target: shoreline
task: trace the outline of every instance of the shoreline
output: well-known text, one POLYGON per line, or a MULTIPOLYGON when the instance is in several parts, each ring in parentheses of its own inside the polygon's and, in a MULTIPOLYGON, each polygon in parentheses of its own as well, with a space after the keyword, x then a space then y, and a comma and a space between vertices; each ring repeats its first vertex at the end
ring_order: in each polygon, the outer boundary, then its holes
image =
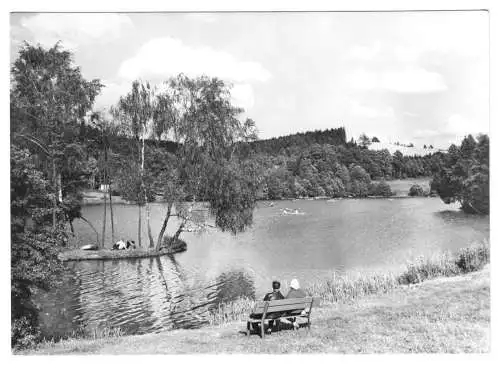
MULTIPOLYGON (((291 201, 303 200, 310 201, 328 201, 349 200, 372 199, 399 199, 422 198, 439 198, 439 196, 435 195, 412 196, 406 195, 393 195, 389 196, 368 196, 358 197, 354 196, 336 197, 301 197, 293 198, 271 199, 258 199, 257 202, 268 202, 291 201)), ((85 198, 85 195, 82 201, 82 205, 86 206, 99 205, 104 204, 104 200, 101 198, 97 198, 93 196, 85 198)), ((113 204, 135 205, 133 202, 127 201, 123 199, 119 196, 113 196, 113 204)), ((165 203, 162 199, 158 199, 154 201, 148 203, 165 203)), ((105 203, 109 204, 109 200, 105 203)))
MULTIPOLYGON (((325 196, 317 197, 301 197, 293 198, 271 199, 258 199, 257 202, 269 202, 287 200, 323 200, 332 201, 336 200, 357 199, 395 199, 418 198, 439 197, 430 195, 418 196, 413 197, 408 195, 409 190, 413 184, 424 185, 428 190, 429 177, 420 177, 422 178, 399 179, 386 180, 384 181, 390 185, 392 181, 395 185, 391 186, 391 188, 393 195, 389 196, 374 196, 358 197, 350 195, 341 197, 329 197, 325 196)), ((104 203, 103 196, 106 193, 96 190, 88 190, 83 193, 82 205, 99 205, 104 203)), ((113 204, 120 204, 133 205, 134 203, 126 200, 119 196, 112 196, 113 204)), ((160 196, 155 201, 150 203, 163 203, 164 201, 160 196)), ((382 180, 373 180, 372 183, 378 183, 382 180)))
POLYGON ((297 332, 285 328, 280 333, 274 332, 262 339, 255 335, 246 336, 242 333, 245 329, 245 320, 234 321, 193 330, 173 330, 141 335, 110 336, 93 339, 72 338, 55 342, 45 342, 32 349, 13 352, 18 355, 117 354, 185 354, 243 353, 247 354, 264 353, 419 353, 477 353, 490 351, 490 271, 488 266, 482 270, 451 277, 440 277, 411 286, 400 287, 389 292, 367 295, 349 303, 326 303, 313 309, 311 331, 301 327, 297 332))
MULTIPOLYGON (((443 346, 460 351, 479 352, 475 350, 469 350, 470 346, 453 345, 468 340, 454 336, 458 333, 468 335, 477 325, 470 313, 480 313, 486 325, 474 333, 485 332, 489 327, 490 246, 487 242, 480 245, 461 249, 455 255, 445 251, 439 257, 421 258, 407 264, 406 270, 400 274, 384 273, 376 275, 366 274, 353 277, 334 275, 330 278, 307 286, 304 290, 309 294, 320 298, 322 304, 313 311, 314 316, 312 331, 321 323, 320 313, 331 314, 342 307, 350 314, 357 313, 358 309, 352 306, 368 301, 368 311, 363 317, 362 327, 369 323, 373 323, 380 311, 371 300, 379 300, 390 313, 401 307, 401 301, 408 304, 408 310, 401 314, 403 318, 410 315, 419 332, 426 338, 434 323, 429 323, 429 318, 450 325, 445 328, 453 332, 444 346, 441 340, 438 345, 431 344, 430 348, 439 348, 443 346), (419 297, 417 302, 408 303, 407 297, 400 295, 434 284, 441 284, 435 294, 434 304, 442 305, 447 310, 437 310, 427 296, 419 297), (471 279, 479 280, 480 287, 470 291, 471 279), (464 300, 464 292, 470 293, 470 298, 464 300), (457 311, 465 315, 456 318, 457 311), (463 323, 470 322, 464 330, 463 323), (451 308, 452 303, 459 304, 451 308), (462 284, 456 287, 455 282, 462 284)), ((95 331, 91 338, 83 336, 63 339, 57 342, 45 341, 30 349, 17 351, 21 354, 33 354, 108 353, 118 354, 131 353, 153 353, 178 352, 178 350, 164 350, 164 343, 182 335, 191 342, 177 341, 185 352, 195 353, 206 347, 204 335, 207 331, 227 330, 233 342, 220 349, 217 340, 212 348, 222 353, 233 352, 255 352, 245 344, 249 342, 261 346, 271 340, 267 338, 263 340, 255 336, 243 337, 239 331, 244 330, 246 319, 255 302, 253 299, 239 299, 225 304, 220 304, 208 321, 209 326, 191 330, 170 330, 157 333, 122 336, 119 328, 101 332, 95 331), (129 344, 137 346, 139 350, 129 351, 129 344), (140 345, 144 339, 154 341, 140 345)), ((388 330, 401 321, 392 316, 386 320, 376 321, 380 324, 372 333, 380 333, 384 336, 391 336, 388 330)), ((279 345, 282 339, 297 340, 296 335, 302 331, 285 331, 280 334, 271 335, 279 345)), ((327 320, 324 333, 338 336, 327 320)), ((395 348, 405 348, 408 346, 396 339, 395 348)), ((324 346, 317 352, 326 352, 334 346, 324 346)), ((422 345, 411 346, 411 351, 420 350, 422 345)), ((352 348, 359 349, 366 346, 349 346, 344 347, 348 350, 352 348)), ((402 350, 379 350, 392 353, 402 350)), ((438 339, 445 338, 440 329, 438 339)), ((360 331, 360 337, 365 336, 367 331, 360 331)), ((323 340, 319 339, 316 343, 322 345, 323 340)), ((282 352, 297 352, 293 349, 282 352)), ((386 348, 384 344, 376 348, 386 348)), ((344 333, 350 333, 348 327, 344 333)))

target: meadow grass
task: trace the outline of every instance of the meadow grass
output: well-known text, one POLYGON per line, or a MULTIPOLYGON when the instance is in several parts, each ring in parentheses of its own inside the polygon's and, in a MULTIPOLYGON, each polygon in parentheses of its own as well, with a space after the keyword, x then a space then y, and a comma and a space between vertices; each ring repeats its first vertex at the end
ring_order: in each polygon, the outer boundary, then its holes
MULTIPOLYGON (((317 281, 304 289, 309 295, 321 298, 322 303, 347 303, 367 295, 386 293, 403 285, 414 284, 430 279, 441 277, 449 277, 480 270, 484 265, 489 263, 490 257, 490 247, 488 241, 465 248, 461 248, 457 253, 445 252, 428 258, 419 257, 413 262, 407 263, 405 271, 398 275, 390 272, 384 273, 365 274, 361 273, 353 274, 342 274, 334 272, 328 279, 317 281)), ((208 319, 211 325, 216 325, 238 321, 245 321, 255 304, 255 300, 243 298, 231 302, 219 304, 217 308, 212 310, 208 319)))
POLYGON ((437 256, 427 259, 420 257, 414 262, 407 264, 407 270, 398 277, 399 284, 412 284, 419 283, 425 280, 440 277, 448 277, 480 270, 484 265, 489 263, 490 259, 490 246, 486 241, 476 246, 462 248, 455 254, 448 252, 443 253, 437 256))
POLYGON ((217 326, 209 326, 194 330, 189 329, 97 340, 73 340, 58 344, 44 345, 20 352, 25 355, 66 354, 173 354, 265 353, 269 354, 294 353, 486 353, 491 351, 490 336, 490 277, 489 266, 479 271, 452 277, 442 277, 419 284, 415 287, 400 287, 389 293, 368 295, 351 303, 333 303, 313 310, 312 329, 286 330, 271 334, 262 339, 257 335, 244 336, 245 324, 237 321, 217 326))
POLYGON ((98 343, 107 340, 112 340, 121 337, 125 335, 123 331, 120 327, 112 327, 106 326, 103 328, 94 328, 89 331, 82 327, 75 330, 69 336, 59 339, 43 339, 40 344, 52 348, 56 346, 74 351, 78 351, 80 348, 82 339, 83 340, 91 344, 93 342, 98 343))
MULTIPOLYGON (((363 274, 346 274, 332 273, 331 277, 308 286, 305 290, 310 295, 321 298, 322 303, 340 306, 346 305, 365 296, 380 294, 384 294, 410 284, 417 284, 429 279, 455 276, 480 270, 485 265, 489 263, 490 255, 490 247, 486 241, 481 244, 461 249, 454 254, 447 252, 429 258, 419 257, 413 262, 408 263, 404 272, 398 275, 391 273, 363 274)), ((71 351, 78 353, 84 353, 98 350, 100 344, 113 341, 124 335, 122 329, 106 327, 85 332, 85 329, 75 331, 70 337, 57 341, 44 341, 43 345, 49 350, 71 351)), ((209 325, 218 326, 230 325, 235 322, 245 322, 256 301, 250 298, 241 298, 234 301, 219 304, 216 308, 212 309, 208 317, 209 325)), ((409 320, 420 329, 424 329, 425 320, 431 317, 419 315, 420 311, 413 308, 408 308, 409 320)), ((431 318, 447 320, 446 316, 437 315, 434 310, 431 318)), ((467 315, 464 320, 463 316, 456 324, 464 322, 471 316, 467 315)), ((415 351, 424 351, 428 350, 414 346, 415 351)), ((292 336, 290 343, 296 344, 292 336)), ((389 320, 393 321, 394 316, 390 316, 389 320)), ((372 317, 367 317, 371 322, 372 317)), ((436 303, 440 300, 436 299, 436 303)))

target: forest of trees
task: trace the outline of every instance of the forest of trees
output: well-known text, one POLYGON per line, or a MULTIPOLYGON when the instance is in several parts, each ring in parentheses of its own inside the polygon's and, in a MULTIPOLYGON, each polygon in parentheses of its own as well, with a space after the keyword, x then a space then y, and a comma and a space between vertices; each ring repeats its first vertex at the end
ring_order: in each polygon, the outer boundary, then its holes
MULTIPOLYGON (((332 197, 382 195, 375 185, 370 185, 372 180, 379 182, 388 180, 423 177, 430 177, 440 170, 444 163, 446 154, 442 152, 437 152, 423 156, 404 156, 399 150, 392 154, 387 150, 372 150, 353 141, 346 141, 345 129, 341 127, 327 130, 303 133, 265 140, 254 140, 237 143, 234 148, 235 156, 251 160, 258 170, 258 199, 275 199, 324 196, 332 197), (360 185, 358 179, 352 180, 351 175, 353 170, 360 172, 353 175, 362 178, 366 185, 360 185)), ((157 153, 146 154, 148 160, 161 161, 161 155, 166 152, 175 153, 182 146, 177 142, 150 138, 146 142, 146 150, 157 153)), ((110 142, 110 151, 117 160, 130 154, 130 138, 117 135, 110 142)), ((93 181, 95 189, 102 181, 102 176, 93 181)), ((116 182, 113 189, 120 195, 120 186, 116 182)), ((89 129, 88 134, 100 134, 89 129)), ((198 193, 198 198, 202 198, 204 193, 198 193)), ((147 166, 156 166, 152 161, 147 166)))
MULTIPOLYGON (((171 246, 188 224, 204 225, 204 218, 200 218, 195 207, 201 199, 206 202, 216 228, 234 233, 243 231, 252 224, 258 186, 257 167, 250 157, 236 153, 235 144, 255 139, 255 125, 251 119, 238 120, 243 110, 230 104, 230 86, 220 79, 207 77, 191 78, 181 75, 166 80, 161 93, 147 82, 134 81, 129 92, 108 113, 93 111, 94 100, 103 86, 99 80, 88 81, 83 77, 70 52, 62 50, 58 44, 49 49, 25 43, 11 69, 11 88, 10 93, 11 127, 11 297, 12 345, 23 346, 39 338, 36 306, 31 302, 34 290, 56 288, 63 266, 56 255, 67 246, 73 231, 72 222, 78 218, 88 222, 97 234, 94 226, 83 217, 81 211, 83 191, 97 183, 116 187, 122 196, 136 204, 138 209, 138 233, 145 222, 149 241, 139 247, 158 249, 171 246), (167 204, 163 225, 158 234, 154 234, 150 226, 149 205, 159 194, 167 204), (178 229, 172 234, 166 234, 167 222, 174 217, 178 219, 178 229), (146 208, 146 219, 141 218, 141 206, 146 208), (163 142, 166 136, 170 137, 171 143, 163 142), (147 134, 152 137, 146 145, 147 134)), ((105 245, 107 206, 103 206, 101 248, 105 245)), ((113 209, 110 205, 112 239, 114 239, 113 209)), ((110 192, 103 200, 113 200, 110 192)))
POLYGON ((239 120, 243 110, 231 104, 230 94, 231 86, 219 79, 206 77, 191 78, 181 75, 167 79, 161 89, 142 81, 134 81, 130 89, 110 111, 95 111, 93 105, 103 86, 99 80, 86 80, 73 61, 72 54, 56 45, 49 49, 24 43, 11 70, 10 108, 11 116, 10 166, 11 186, 11 297, 12 343, 21 346, 37 339, 37 310, 30 300, 34 289, 48 289, 57 285, 63 266, 57 257, 72 235, 74 219, 86 221, 94 230, 100 247, 104 247, 104 235, 110 231, 115 241, 113 206, 103 206, 102 229, 98 230, 81 214, 83 190, 98 188, 102 184, 113 188, 103 199, 111 201, 113 192, 136 204, 138 209, 138 233, 146 225, 148 241, 138 247, 158 249, 170 246, 188 226, 207 226, 206 219, 197 217, 196 203, 207 203, 214 227, 223 231, 240 232, 251 226, 256 200, 307 197, 342 197, 391 196, 387 180, 423 176, 433 177, 431 188, 447 203, 458 201, 466 212, 489 213, 489 140, 487 136, 467 137, 460 147, 451 146, 448 152, 440 152, 422 156, 404 156, 397 150, 393 155, 387 150, 370 150, 368 145, 348 141, 343 127, 264 140, 257 139, 255 122, 251 119, 239 120), (161 228, 156 235, 151 227, 149 204, 159 197, 167 204, 161 228), (179 220, 174 234, 166 234, 167 223, 174 217, 179 220), (106 229, 107 215, 111 220, 111 229, 106 229), (142 219, 141 208, 145 208, 146 218, 142 219))

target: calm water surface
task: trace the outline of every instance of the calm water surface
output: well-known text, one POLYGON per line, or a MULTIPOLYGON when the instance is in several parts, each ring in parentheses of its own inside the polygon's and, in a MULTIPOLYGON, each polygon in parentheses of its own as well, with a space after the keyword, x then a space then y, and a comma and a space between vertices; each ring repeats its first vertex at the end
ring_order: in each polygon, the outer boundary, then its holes
MULTIPOLYGON (((200 233, 184 233, 182 237, 188 244, 188 251, 174 256, 148 259, 70 262, 64 286, 47 294, 39 295, 43 330, 48 337, 69 333, 79 326, 88 329, 120 326, 127 333, 142 333, 178 328, 194 328, 205 324, 209 310, 221 301, 229 301, 243 295, 260 298, 267 291, 272 280, 279 279, 285 286, 296 276, 304 287, 335 272, 401 271, 406 262, 421 255, 428 256, 446 250, 454 250, 489 238, 489 218, 463 214, 457 208, 445 204, 438 198, 406 198, 402 199, 377 199, 324 201, 314 200, 278 201, 271 207, 268 202, 260 202, 254 213, 254 226, 246 232, 235 236, 215 230, 200 233), (304 215, 283 215, 283 208, 296 208, 304 215)), ((121 238, 137 240, 137 207, 130 205, 115 205, 115 231, 121 238)), ((95 234, 84 222, 75 222, 77 244, 95 243, 95 234)), ((101 230, 103 205, 84 207, 83 215, 101 230)), ((153 236, 157 236, 166 209, 163 204, 153 204, 152 209, 153 236)), ((141 240, 146 244, 147 238, 145 229, 141 240)), ((168 230, 175 231, 175 223, 171 223, 168 230)), ((105 244, 112 245, 109 237, 105 244)))

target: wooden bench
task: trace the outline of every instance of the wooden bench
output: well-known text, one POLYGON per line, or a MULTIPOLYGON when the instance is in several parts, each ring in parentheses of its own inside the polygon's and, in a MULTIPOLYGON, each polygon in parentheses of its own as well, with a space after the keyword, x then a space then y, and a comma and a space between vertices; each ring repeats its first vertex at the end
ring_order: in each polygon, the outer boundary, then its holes
POLYGON ((247 336, 250 336, 251 328, 252 324, 260 324, 261 339, 265 336, 264 325, 266 321, 276 321, 278 332, 280 325, 280 318, 295 317, 307 318, 307 326, 310 330, 310 318, 312 307, 319 304, 319 298, 307 297, 303 298, 285 299, 269 301, 263 301, 256 303, 256 304, 251 312, 247 322, 247 336))

